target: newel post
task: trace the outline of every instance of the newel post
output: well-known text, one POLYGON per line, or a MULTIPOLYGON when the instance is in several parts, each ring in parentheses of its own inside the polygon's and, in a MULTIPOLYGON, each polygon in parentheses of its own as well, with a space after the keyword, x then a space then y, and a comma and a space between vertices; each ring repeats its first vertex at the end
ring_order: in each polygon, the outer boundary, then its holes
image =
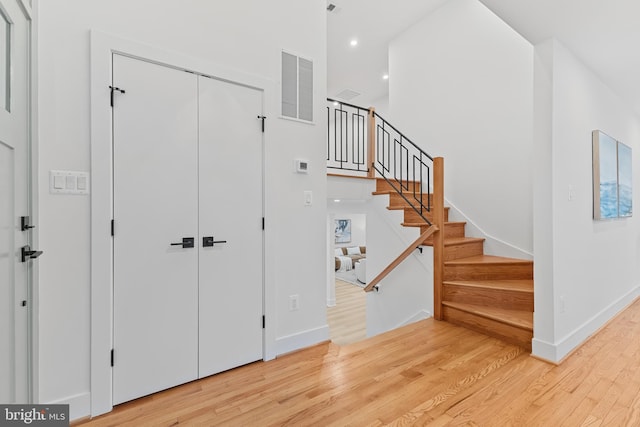
POLYGON ((367 178, 375 178, 375 170, 374 166, 375 162, 375 150, 376 138, 375 133, 376 129, 375 124, 375 109, 370 106, 368 116, 368 140, 367 161, 368 169, 367 178))
POLYGON ((442 295, 444 268, 444 230, 445 226, 444 207, 444 159, 441 157, 435 157, 433 163, 434 170, 433 175, 433 224, 437 226, 439 231, 435 233, 433 240, 434 262, 433 261, 434 275, 434 318, 437 320, 442 320, 442 295))

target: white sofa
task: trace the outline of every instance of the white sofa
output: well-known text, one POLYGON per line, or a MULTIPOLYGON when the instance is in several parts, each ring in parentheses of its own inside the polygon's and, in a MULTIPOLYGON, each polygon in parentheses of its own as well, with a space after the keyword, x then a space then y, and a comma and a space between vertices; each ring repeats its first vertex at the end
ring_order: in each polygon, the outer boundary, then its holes
POLYGON ((358 281, 364 284, 366 284, 367 283, 366 278, 366 259, 361 259, 355 263, 355 274, 358 281))

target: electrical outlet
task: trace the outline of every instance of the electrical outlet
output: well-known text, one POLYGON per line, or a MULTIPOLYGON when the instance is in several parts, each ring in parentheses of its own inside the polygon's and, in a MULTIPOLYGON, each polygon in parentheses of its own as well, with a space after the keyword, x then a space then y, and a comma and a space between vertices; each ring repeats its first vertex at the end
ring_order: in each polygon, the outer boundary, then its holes
POLYGON ((289 311, 297 311, 299 308, 299 297, 296 293, 296 295, 290 295, 289 300, 289 311))

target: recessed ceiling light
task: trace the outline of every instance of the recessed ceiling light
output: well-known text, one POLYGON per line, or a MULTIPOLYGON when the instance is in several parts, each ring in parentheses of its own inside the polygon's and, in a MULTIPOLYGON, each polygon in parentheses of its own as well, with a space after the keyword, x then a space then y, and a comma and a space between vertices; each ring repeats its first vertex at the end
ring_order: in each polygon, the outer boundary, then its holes
POLYGON ((389 75, 388 74, 384 74, 382 77, 383 80, 387 80, 389 79, 389 75))
POLYGON ((357 39, 353 39, 350 41, 350 45, 353 47, 354 47, 358 45, 358 41, 357 39))
POLYGON ((339 104, 339 102, 335 101, 333 103, 334 106, 338 106, 339 104))
POLYGON ((342 200, 338 199, 334 199, 335 204, 336 203, 338 203, 342 200))

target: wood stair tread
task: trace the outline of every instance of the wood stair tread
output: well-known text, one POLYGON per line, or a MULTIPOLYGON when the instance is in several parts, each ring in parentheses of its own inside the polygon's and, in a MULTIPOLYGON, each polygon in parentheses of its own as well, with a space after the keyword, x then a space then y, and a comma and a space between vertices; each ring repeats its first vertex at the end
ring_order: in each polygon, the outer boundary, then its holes
POLYGON ((504 279, 502 280, 482 280, 466 281, 456 280, 444 281, 443 284, 450 285, 470 287, 487 289, 513 291, 533 294, 534 290, 533 284, 533 280, 527 279, 504 279))
MULTIPOLYGON (((407 227, 424 227, 426 223, 414 222, 404 222, 400 225, 407 227)), ((466 221, 450 221, 444 223, 445 227, 448 225, 466 225, 466 221)))
MULTIPOLYGON (((484 238, 464 237, 445 237, 444 242, 444 247, 451 246, 469 244, 480 242, 484 242, 485 240, 484 238)), ((428 242, 423 245, 426 246, 432 246, 433 244, 432 242, 428 242)), ((457 261, 461 259, 457 259, 453 261, 457 261)), ((467 258, 460 258, 463 259, 469 259, 467 258)), ((449 263, 448 261, 445 263, 449 263)))
POLYGON ((463 244, 479 242, 484 242, 485 240, 484 238, 466 237, 450 237, 452 238, 445 237, 444 240, 444 247, 449 246, 463 244))
POLYGON ((478 264, 501 265, 528 264, 532 264, 534 262, 530 260, 511 258, 488 255, 478 255, 475 256, 457 259, 445 262, 445 265, 465 265, 478 264))
MULTIPOLYGON (((401 194, 396 191, 397 190, 391 189, 388 189, 384 190, 376 190, 371 194, 374 195, 397 194, 401 194)), ((417 197, 420 193, 416 191, 415 195, 412 190, 409 190, 403 189, 403 194, 407 197, 411 197, 415 196, 417 197)), ((432 193, 422 193, 422 194, 424 198, 426 198, 432 193)))
POLYGON ((503 323, 512 326, 529 331, 533 332, 533 313, 531 312, 516 310, 510 310, 491 307, 445 301, 441 303, 446 306, 482 317, 503 323))
MULTIPOLYGON (((408 206, 393 205, 391 206, 387 206, 386 209, 389 210, 399 210, 412 209, 412 208, 408 206)), ((445 211, 447 211, 451 208, 448 207, 444 207, 445 211)))

